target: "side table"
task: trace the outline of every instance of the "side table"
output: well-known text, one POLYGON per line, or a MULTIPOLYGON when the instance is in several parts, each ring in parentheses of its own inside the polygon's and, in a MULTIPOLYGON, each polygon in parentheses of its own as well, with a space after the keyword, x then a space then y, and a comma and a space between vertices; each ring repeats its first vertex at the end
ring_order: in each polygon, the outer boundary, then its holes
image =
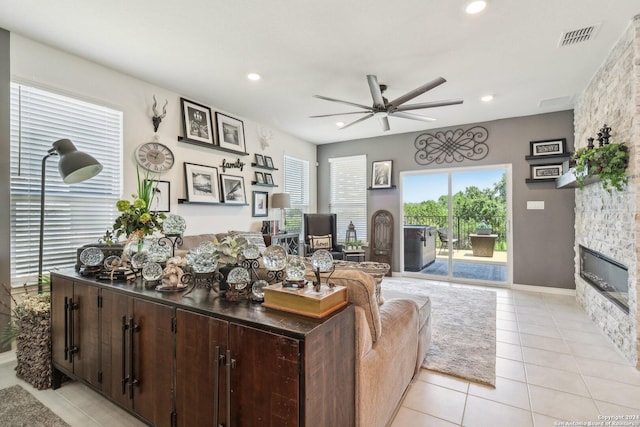
POLYGON ((274 234, 262 235, 265 239, 265 243, 267 246, 274 245, 278 245, 283 246, 289 255, 299 255, 299 233, 281 233, 279 234, 274 234))
POLYGON ((343 250, 344 256, 344 260, 347 261, 360 262, 364 262, 365 260, 365 250, 359 249, 361 250, 343 250))

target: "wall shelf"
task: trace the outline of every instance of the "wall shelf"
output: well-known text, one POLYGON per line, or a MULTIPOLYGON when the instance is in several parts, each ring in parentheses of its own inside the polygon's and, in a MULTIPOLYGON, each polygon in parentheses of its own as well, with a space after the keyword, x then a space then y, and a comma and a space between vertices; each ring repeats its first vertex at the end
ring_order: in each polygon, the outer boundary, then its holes
POLYGON ((248 156, 250 153, 237 151, 225 148, 215 145, 207 143, 195 141, 186 138, 178 135, 177 141, 195 145, 196 145, 219 151, 225 152, 239 156, 248 156))
POLYGON ((557 178, 539 179, 526 178, 525 181, 527 183, 537 183, 552 182, 556 182, 557 178))
POLYGON ((251 166, 255 168, 263 169, 268 170, 275 171, 279 170, 278 168, 265 166, 261 165, 259 165, 256 163, 251 163, 251 166))
POLYGON ((249 204, 247 203, 242 204, 218 202, 206 202, 190 201, 186 199, 178 199, 178 204, 189 204, 210 205, 214 205, 235 206, 249 206, 249 204))
POLYGON ((564 154, 559 154, 540 156, 535 156, 529 155, 525 156, 525 160, 530 161, 534 160, 538 160, 542 161, 550 159, 569 159, 572 155, 572 153, 562 153, 564 154))
POLYGON ((278 185, 272 184, 260 183, 256 181, 251 181, 252 185, 256 186, 267 187, 273 188, 278 187, 278 185))
POLYGON ((394 185, 389 186, 391 187, 379 188, 368 187, 368 190, 388 190, 398 188, 396 187, 398 186, 394 185))

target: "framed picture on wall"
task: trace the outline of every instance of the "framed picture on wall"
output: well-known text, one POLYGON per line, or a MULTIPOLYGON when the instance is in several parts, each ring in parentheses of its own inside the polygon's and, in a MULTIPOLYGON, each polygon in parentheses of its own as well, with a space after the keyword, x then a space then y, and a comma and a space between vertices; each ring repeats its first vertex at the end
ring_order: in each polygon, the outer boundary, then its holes
POLYGON ((240 176, 222 174, 220 175, 223 200, 225 204, 247 204, 244 182, 244 178, 240 176))
POLYGON ((218 183, 218 171, 216 167, 188 163, 184 163, 185 171, 185 179, 187 190, 187 199, 190 201, 201 202, 220 203, 220 197, 218 183))
POLYGON ((270 168, 274 168, 274 164, 272 159, 273 158, 269 156, 265 156, 265 165, 270 168))
POLYGON ((272 175, 269 173, 264 173, 265 181, 265 183, 270 185, 274 185, 274 183, 272 175))
POLYGON ((184 138, 185 142, 191 142, 206 145, 206 144, 215 145, 215 141, 212 126, 211 108, 182 98, 180 100, 182 114, 182 118, 184 138))
POLYGON ((145 185, 148 181, 152 183, 152 190, 153 198, 150 206, 150 210, 154 212, 170 212, 170 181, 150 180, 145 180, 145 185))
POLYGON ((223 148, 241 153, 245 153, 245 142, 243 122, 242 121, 218 112, 215 113, 217 128, 217 141, 219 146, 223 148))
POLYGON ((563 166, 560 162, 559 164, 531 165, 531 179, 536 180, 553 180, 561 176, 563 172, 563 166))
POLYGON ((256 165, 264 167, 265 165, 265 161, 263 155, 259 154, 256 153, 255 155, 256 165))
POLYGON ((266 183, 265 182, 264 174, 261 172, 255 172, 256 178, 256 182, 262 184, 266 183))
POLYGON ((383 161, 376 161, 372 162, 372 175, 371 188, 391 188, 392 184, 391 185, 392 174, 393 160, 385 160, 383 161))
POLYGON ((268 216, 268 192, 258 191, 253 191, 252 198, 252 217, 264 217, 268 216))
POLYGON ((566 151, 566 141, 565 137, 560 139, 545 140, 533 141, 530 142, 530 155, 533 157, 542 157, 552 155, 564 154, 566 151))

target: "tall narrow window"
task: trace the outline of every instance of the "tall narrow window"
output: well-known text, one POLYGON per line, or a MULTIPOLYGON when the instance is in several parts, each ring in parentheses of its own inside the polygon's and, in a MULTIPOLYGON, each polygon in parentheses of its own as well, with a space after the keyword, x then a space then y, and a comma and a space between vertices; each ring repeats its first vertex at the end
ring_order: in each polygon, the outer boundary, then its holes
POLYGON ((365 242, 367 238, 367 160, 365 154, 356 156, 342 157, 329 159, 330 167, 330 201, 329 205, 330 213, 337 213, 337 224, 338 238, 340 242, 344 241, 346 231, 351 220, 355 224, 358 240, 365 242))
POLYGON ((309 161, 289 156, 284 156, 284 192, 290 194, 291 208, 286 211, 286 231, 302 232, 302 217, 304 212, 306 212, 309 204, 309 161))
POLYGON ((40 224, 41 167, 43 158, 56 140, 63 138, 69 138, 79 150, 89 153, 103 165, 103 171, 95 177, 81 183, 69 185, 63 183, 58 171, 58 163, 55 157, 47 162, 44 237, 43 271, 48 272, 55 269, 71 267, 76 263, 76 249, 85 244, 95 242, 110 228, 117 213, 115 206, 121 191, 122 127, 122 112, 28 86, 11 83, 11 180, 10 184, 11 200, 11 272, 14 283, 34 277, 37 273, 40 224))

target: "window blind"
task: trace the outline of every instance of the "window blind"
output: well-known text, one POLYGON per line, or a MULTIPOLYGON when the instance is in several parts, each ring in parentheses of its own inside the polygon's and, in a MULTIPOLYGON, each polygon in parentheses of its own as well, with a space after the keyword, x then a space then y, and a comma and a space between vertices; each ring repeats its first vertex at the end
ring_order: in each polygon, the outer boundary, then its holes
POLYGON ((81 183, 70 185, 63 183, 58 171, 58 156, 47 159, 46 174, 43 267, 43 272, 73 266, 76 262, 76 249, 84 244, 96 242, 112 224, 117 212, 115 205, 121 191, 122 129, 122 112, 28 86, 11 83, 10 127, 11 161, 10 182, 11 226, 11 274, 15 282, 37 275, 40 223, 41 164, 43 158, 54 142, 62 138, 69 138, 79 150, 89 153, 103 165, 103 171, 95 177, 81 183))
POLYGON ((291 209, 286 209, 286 231, 301 232, 303 227, 302 225, 303 213, 307 210, 309 203, 309 161, 289 156, 284 156, 284 192, 290 194, 291 209))
POLYGON ((333 158, 329 159, 330 167, 330 201, 329 205, 330 213, 337 213, 337 224, 338 238, 340 242, 344 241, 347 228, 351 220, 356 228, 358 240, 367 242, 367 173, 366 169, 367 163, 366 155, 333 158))

